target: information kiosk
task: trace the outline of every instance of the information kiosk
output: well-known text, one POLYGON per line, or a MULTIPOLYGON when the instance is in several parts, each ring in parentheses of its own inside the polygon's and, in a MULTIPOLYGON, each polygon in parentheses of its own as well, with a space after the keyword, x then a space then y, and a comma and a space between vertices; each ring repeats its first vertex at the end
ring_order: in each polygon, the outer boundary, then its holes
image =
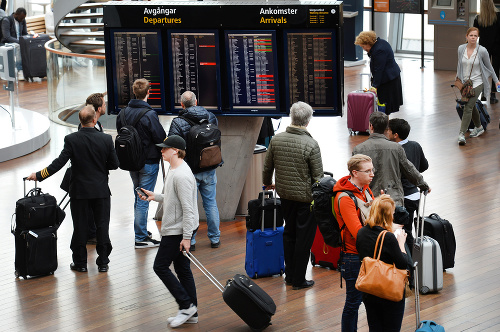
POLYGON ((434 68, 442 70, 456 70, 458 58, 457 53, 458 46, 466 42, 465 37, 467 29, 472 26, 477 10, 477 4, 476 0, 429 0, 428 20, 429 24, 434 24, 434 68))

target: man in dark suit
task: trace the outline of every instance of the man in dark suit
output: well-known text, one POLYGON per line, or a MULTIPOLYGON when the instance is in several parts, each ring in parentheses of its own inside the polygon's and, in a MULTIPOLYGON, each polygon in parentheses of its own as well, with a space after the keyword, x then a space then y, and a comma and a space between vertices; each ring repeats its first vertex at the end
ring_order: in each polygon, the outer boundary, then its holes
POLYGON ((26 17, 26 10, 20 6, 14 13, 2 20, 2 43, 19 43, 20 36, 28 35, 27 29, 25 17, 26 17))
POLYGON ((66 136, 63 150, 57 158, 46 168, 29 176, 27 180, 37 180, 42 181, 59 171, 71 159, 72 173, 69 188, 69 194, 71 198, 71 208, 74 230, 70 246, 73 253, 73 262, 70 266, 71 269, 80 272, 87 272, 87 252, 86 247, 88 228, 88 220, 92 212, 97 228, 97 244, 96 248, 98 255, 96 261, 99 272, 108 272, 109 255, 112 249, 109 234, 110 206, 110 197, 111 193, 108 184, 109 170, 117 169, 119 164, 114 147, 113 141, 110 135, 102 133, 94 129, 97 120, 93 106, 85 106, 79 113, 79 118, 83 128, 66 136))

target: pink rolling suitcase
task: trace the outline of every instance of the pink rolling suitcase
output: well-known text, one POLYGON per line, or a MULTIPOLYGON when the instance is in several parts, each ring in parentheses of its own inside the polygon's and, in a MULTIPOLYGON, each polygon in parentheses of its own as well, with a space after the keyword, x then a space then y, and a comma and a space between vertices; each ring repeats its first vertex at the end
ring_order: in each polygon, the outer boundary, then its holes
MULTIPOLYGON (((376 94, 372 92, 360 90, 356 90, 348 94, 347 101, 347 126, 350 134, 354 134, 356 132, 368 132, 369 128, 369 118, 372 113, 377 110, 377 101, 376 94)), ((370 75, 368 74, 360 74, 362 79, 362 75, 370 75)))

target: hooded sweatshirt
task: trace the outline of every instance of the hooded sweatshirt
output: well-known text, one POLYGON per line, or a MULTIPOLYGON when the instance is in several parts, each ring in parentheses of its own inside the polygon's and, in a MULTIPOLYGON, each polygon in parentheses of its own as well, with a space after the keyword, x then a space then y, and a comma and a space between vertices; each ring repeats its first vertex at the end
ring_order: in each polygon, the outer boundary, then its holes
MULTIPOLYGON (((338 198, 341 193, 340 192, 335 195, 334 208, 340 229, 345 224, 346 226, 342 232, 342 238, 345 243, 345 251, 342 246, 342 250, 347 253, 358 254, 356 247, 356 239, 358 231, 364 226, 361 221, 361 213, 359 209, 356 209, 356 206, 352 198, 348 196, 344 196, 340 199, 340 203, 338 198)), ((363 186, 363 193, 353 184, 349 180, 352 176, 346 176, 338 180, 333 189, 334 192, 339 191, 350 191, 357 197, 366 202, 368 201, 364 194, 367 189, 373 199, 373 194, 367 185, 363 186)))

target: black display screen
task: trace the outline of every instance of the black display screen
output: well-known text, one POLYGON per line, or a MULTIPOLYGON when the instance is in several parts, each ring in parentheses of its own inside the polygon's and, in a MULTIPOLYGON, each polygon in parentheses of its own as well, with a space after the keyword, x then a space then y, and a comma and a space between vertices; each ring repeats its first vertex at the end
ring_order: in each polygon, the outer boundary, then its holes
POLYGON ((148 103, 160 113, 164 112, 165 103, 164 78, 163 80, 162 46, 159 31, 150 30, 144 31, 122 31, 116 30, 111 32, 112 52, 114 56, 112 63, 112 70, 115 89, 114 94, 114 112, 117 113, 123 108, 127 106, 129 101, 135 98, 132 88, 133 83, 136 79, 143 78, 147 79, 151 85, 148 103))
POLYGON ((226 31, 226 51, 230 92, 230 107, 232 111, 245 110, 255 111, 262 110, 277 110, 277 104, 278 94, 276 37, 274 32, 258 31, 226 31))
POLYGON ((197 96, 198 103, 207 109, 214 110, 220 109, 219 66, 218 41, 218 37, 216 32, 169 32, 170 39, 169 42, 170 50, 169 54, 170 62, 170 72, 172 100, 175 108, 180 110, 181 106, 180 100, 182 92, 191 91, 197 96))
POLYGON ((286 81, 288 89, 286 92, 287 96, 288 106, 298 101, 302 101, 307 103, 315 109, 333 110, 336 104, 336 65, 334 57, 335 53, 335 44, 333 32, 286 32, 286 59, 287 63, 286 68, 286 81))

